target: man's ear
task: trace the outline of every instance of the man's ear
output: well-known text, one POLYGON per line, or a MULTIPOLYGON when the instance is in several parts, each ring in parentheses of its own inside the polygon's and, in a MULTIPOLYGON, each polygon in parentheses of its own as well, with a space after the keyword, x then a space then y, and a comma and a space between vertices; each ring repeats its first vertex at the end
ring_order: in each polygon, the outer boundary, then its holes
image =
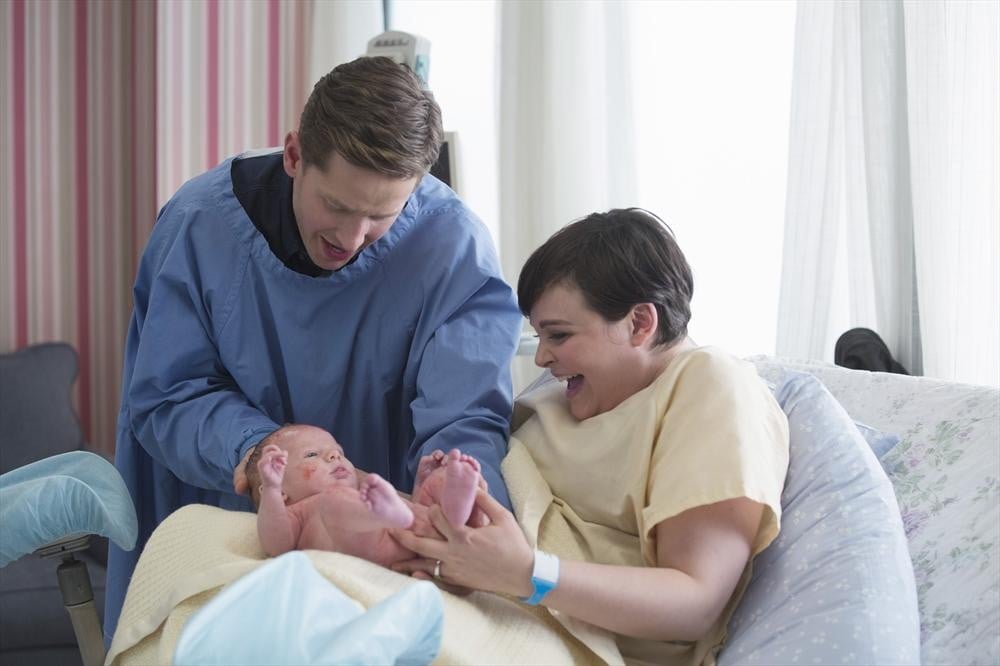
POLYGON ((641 303, 633 306, 629 316, 632 328, 631 335, 631 341, 634 346, 641 346, 654 339, 657 333, 658 325, 658 314, 652 303, 641 303))
POLYGON ((294 178, 300 175, 303 166, 299 136, 297 131, 289 131, 285 138, 283 157, 283 164, 285 172, 289 177, 294 178))

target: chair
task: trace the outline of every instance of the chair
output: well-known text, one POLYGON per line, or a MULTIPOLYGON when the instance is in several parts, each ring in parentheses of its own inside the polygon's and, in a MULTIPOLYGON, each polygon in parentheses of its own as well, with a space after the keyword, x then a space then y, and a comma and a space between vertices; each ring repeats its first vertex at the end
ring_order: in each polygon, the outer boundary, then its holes
POLYGON ((0 533, 0 664, 28 662, 40 664, 102 663, 104 650, 100 627, 107 556, 107 538, 92 538, 87 532, 102 533, 128 548, 135 541, 135 512, 121 478, 107 460, 85 451, 82 432, 70 401, 70 389, 78 371, 76 353, 69 345, 49 342, 0 357, 0 533), (65 511, 66 505, 85 510, 65 511))

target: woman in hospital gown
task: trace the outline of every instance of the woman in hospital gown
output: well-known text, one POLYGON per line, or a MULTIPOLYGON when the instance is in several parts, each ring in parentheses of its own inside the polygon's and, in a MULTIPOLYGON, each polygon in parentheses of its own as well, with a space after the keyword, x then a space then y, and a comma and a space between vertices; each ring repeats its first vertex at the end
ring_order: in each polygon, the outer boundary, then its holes
POLYGON ((630 664, 712 664, 725 636, 726 623, 750 578, 752 560, 779 534, 780 499, 788 463, 788 421, 752 366, 717 348, 697 346, 687 335, 693 280, 687 262, 666 226, 648 212, 633 209, 594 214, 561 230, 533 254, 522 271, 518 291, 520 305, 540 337, 536 363, 564 382, 545 382, 517 399, 509 454, 504 466, 520 526, 505 508, 481 493, 479 502, 494 523, 482 529, 451 528, 435 510, 431 516, 447 542, 397 532, 402 544, 425 557, 396 567, 423 577, 436 573, 444 582, 512 595, 613 632, 620 652, 630 664))

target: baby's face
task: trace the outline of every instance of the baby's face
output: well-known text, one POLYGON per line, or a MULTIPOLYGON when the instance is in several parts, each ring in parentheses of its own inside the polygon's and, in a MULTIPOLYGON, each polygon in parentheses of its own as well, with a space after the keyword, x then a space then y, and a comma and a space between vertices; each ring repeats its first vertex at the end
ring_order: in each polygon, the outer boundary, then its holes
POLYGON ((330 434, 318 428, 307 428, 279 444, 289 455, 282 488, 288 502, 296 502, 307 497, 320 493, 333 486, 358 487, 358 477, 354 466, 345 456, 342 448, 330 434))

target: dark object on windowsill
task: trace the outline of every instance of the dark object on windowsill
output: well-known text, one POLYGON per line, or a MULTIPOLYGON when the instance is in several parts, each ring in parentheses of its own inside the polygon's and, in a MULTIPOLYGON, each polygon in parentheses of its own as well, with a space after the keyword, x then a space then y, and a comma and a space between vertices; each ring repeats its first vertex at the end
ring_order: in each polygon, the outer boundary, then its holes
POLYGON ((908 375, 907 370, 893 358, 887 346, 878 334, 868 328, 854 328, 842 334, 836 342, 834 360, 835 364, 846 368, 908 375))

